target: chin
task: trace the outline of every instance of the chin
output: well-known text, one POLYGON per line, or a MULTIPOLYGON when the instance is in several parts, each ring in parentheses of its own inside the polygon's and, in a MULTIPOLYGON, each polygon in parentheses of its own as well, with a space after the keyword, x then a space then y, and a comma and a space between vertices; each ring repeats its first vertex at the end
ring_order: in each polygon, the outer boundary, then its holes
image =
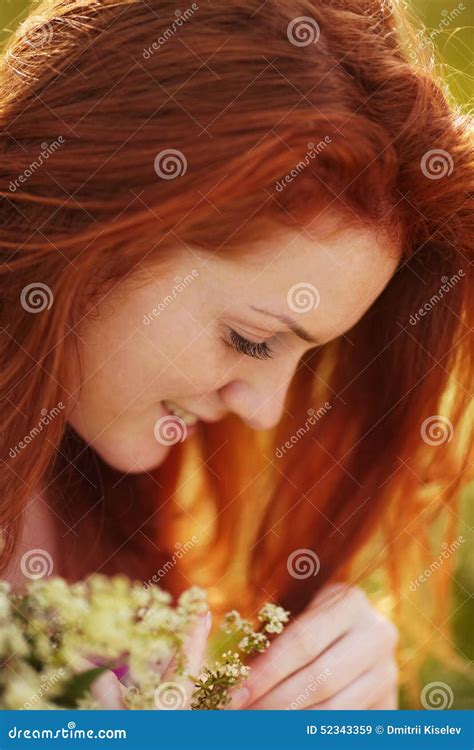
POLYGON ((136 445, 124 446, 123 444, 111 445, 96 445, 92 443, 92 447, 109 466, 120 472, 128 474, 140 474, 155 469, 164 461, 168 454, 171 446, 166 446, 157 444, 150 449, 150 445, 144 446, 141 452, 140 447, 136 445))

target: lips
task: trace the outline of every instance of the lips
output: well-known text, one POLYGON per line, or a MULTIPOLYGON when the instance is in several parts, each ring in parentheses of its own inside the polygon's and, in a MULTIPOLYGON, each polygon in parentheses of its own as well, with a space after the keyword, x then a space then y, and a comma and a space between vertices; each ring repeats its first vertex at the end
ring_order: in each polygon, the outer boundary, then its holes
POLYGON ((210 417, 200 416, 194 413, 181 408, 181 407, 171 400, 163 400, 161 403, 163 407, 170 415, 175 416, 184 421, 187 426, 192 427, 199 421, 202 421, 208 423, 214 423, 219 421, 226 415, 224 414, 214 417, 210 417))
POLYGON ((184 422, 187 427, 192 427, 198 422, 199 418, 194 414, 183 409, 173 402, 168 400, 165 400, 161 402, 165 410, 169 412, 169 414, 177 417, 184 422))

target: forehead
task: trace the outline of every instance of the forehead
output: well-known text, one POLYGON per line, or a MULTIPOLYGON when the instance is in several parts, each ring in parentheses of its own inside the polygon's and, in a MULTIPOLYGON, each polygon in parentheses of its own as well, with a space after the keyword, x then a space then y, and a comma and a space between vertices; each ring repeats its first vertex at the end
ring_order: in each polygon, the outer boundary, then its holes
POLYGON ((341 221, 333 221, 313 225, 309 230, 282 230, 267 240, 263 239, 252 245, 242 257, 213 256, 210 271, 218 277, 222 289, 235 294, 239 304, 257 305, 281 314, 289 313, 311 332, 333 337, 355 324, 384 288, 396 270, 401 252, 400 244, 378 228, 360 224, 350 225, 341 221), (309 300, 306 304, 298 302, 298 295, 309 300), (312 295, 316 304, 309 304, 312 295))

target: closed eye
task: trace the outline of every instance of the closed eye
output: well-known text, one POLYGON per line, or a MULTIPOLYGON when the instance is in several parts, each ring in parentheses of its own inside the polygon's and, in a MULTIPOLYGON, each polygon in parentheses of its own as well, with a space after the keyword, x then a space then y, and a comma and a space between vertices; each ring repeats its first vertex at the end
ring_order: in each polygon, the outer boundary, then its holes
POLYGON ((251 357, 261 359, 272 358, 272 351, 266 342, 252 342, 238 334, 235 330, 229 328, 230 334, 230 342, 225 339, 222 341, 237 351, 251 357))

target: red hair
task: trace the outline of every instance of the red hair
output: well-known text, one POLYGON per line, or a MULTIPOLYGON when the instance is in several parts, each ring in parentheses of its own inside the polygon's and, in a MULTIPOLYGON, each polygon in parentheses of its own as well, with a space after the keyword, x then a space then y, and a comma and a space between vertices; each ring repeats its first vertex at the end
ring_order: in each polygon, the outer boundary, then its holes
POLYGON ((455 504, 460 488, 472 475, 472 403, 469 399, 473 370, 473 223, 472 204, 473 160, 467 122, 449 99, 429 61, 415 63, 406 43, 415 33, 398 7, 381 0, 296 0, 292 2, 233 0, 190 8, 181 18, 167 0, 47 0, 37 8, 34 19, 12 38, 3 58, 0 82, 1 306, 1 424, 2 428, 1 523, 5 535, 4 568, 16 546, 23 510, 34 487, 46 482, 65 537, 59 571, 74 578, 93 570, 123 570, 146 581, 173 555, 180 558, 162 584, 177 592, 193 582, 209 586, 216 607, 232 603, 251 614, 257 605, 271 597, 297 614, 324 583, 341 578, 357 579, 352 567, 376 530, 383 534, 383 554, 371 562, 378 565, 387 552, 392 581, 403 595, 402 561, 414 536, 421 543, 432 519, 455 504), (363 222, 399 239, 403 255, 393 279, 351 333, 306 354, 296 372, 282 421, 275 430, 255 434, 233 415, 214 425, 201 424, 194 440, 174 446, 164 464, 148 474, 126 477, 110 467, 67 426, 67 408, 48 423, 42 435, 12 457, 8 452, 38 425, 39 409, 67 402, 73 369, 80 360, 80 321, 115 284, 136 279, 140 264, 165 262, 167 250, 178 240, 221 253, 252 253, 253 241, 271 236, 283 226, 309 231, 334 208, 349 221, 363 222), (54 294, 54 304, 33 317, 19 302, 26 286, 41 281, 54 294), (157 179, 154 157, 170 148, 181 153, 181 177, 174 180, 157 179), (308 549, 319 558, 318 575, 294 577, 287 564, 291 554, 308 549), (190 512, 201 524, 195 549, 177 556, 190 512), (274 187, 307 156, 309 144, 323 144, 314 160, 281 190, 274 187), (32 168, 42 148, 58 143, 41 168, 32 168), (308 408, 317 411, 327 402, 324 414, 308 423, 308 408), (429 432, 436 423, 449 434, 443 440, 429 432))

